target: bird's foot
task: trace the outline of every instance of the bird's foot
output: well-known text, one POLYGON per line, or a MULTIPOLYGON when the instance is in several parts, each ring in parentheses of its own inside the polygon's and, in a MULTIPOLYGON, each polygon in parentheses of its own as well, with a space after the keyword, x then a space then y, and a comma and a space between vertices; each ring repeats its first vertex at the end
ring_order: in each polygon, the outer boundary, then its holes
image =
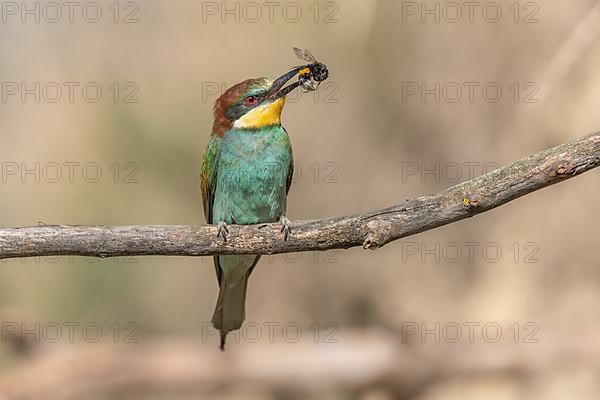
POLYGON ((219 223, 218 221, 217 228, 218 226, 217 238, 222 237, 225 243, 226 241, 227 243, 227 234, 229 234, 229 231, 227 225, 224 221, 220 221, 219 223))
POLYGON ((291 221, 287 218, 285 216, 281 216, 279 222, 282 226, 281 231, 284 235, 284 241, 287 241, 288 237, 291 232, 291 221))

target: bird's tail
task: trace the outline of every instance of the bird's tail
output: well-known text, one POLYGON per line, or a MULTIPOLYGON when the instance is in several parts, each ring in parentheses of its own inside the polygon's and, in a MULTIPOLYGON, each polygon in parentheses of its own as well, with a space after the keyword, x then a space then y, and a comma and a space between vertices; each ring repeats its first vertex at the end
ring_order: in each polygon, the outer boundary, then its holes
POLYGON ((220 288, 216 306, 213 314, 212 321, 215 329, 219 330, 220 336, 220 350, 224 350, 226 335, 230 332, 240 328, 245 318, 245 303, 248 279, 253 268, 259 260, 260 256, 219 256, 219 264, 222 269, 219 279, 220 288))

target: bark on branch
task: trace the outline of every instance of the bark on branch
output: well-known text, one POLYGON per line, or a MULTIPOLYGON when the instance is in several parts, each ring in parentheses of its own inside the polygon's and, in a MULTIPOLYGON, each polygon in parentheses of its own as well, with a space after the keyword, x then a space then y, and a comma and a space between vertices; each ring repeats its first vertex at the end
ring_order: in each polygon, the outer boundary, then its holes
POLYGON ((389 208, 351 216, 319 220, 293 221, 291 236, 284 242, 278 223, 246 226, 230 226, 227 243, 217 237, 217 226, 173 226, 169 225, 129 226, 83 226, 47 225, 31 227, 0 229, 0 258, 11 258, 56 255, 70 255, 104 257, 146 255, 193 256, 226 254, 266 254, 347 248, 358 246, 375 249, 395 240, 425 231, 488 211, 519 197, 580 174, 600 165, 600 133, 595 133, 538 153, 479 177, 452 187, 434 195, 419 197, 389 208))

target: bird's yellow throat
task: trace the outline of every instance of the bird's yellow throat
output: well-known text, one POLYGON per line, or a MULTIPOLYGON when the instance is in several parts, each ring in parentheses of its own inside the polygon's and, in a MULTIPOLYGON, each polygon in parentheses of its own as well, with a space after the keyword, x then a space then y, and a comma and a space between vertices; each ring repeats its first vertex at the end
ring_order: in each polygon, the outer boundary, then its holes
POLYGON ((234 128, 259 129, 266 126, 277 125, 281 123, 281 114, 285 101, 285 97, 282 97, 272 102, 262 105, 253 109, 234 122, 234 128))

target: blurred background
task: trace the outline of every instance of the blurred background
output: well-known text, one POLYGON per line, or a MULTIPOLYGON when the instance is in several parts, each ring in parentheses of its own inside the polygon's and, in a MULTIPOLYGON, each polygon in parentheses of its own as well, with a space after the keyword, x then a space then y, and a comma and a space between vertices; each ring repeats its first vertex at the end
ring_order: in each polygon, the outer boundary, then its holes
MULTIPOLYGON (((518 2, 405 2, 386 0, 351 2, 213 2, 144 0, 60 3, 30 1, 1 3, 0 226, 11 227, 50 224, 204 224, 199 183, 200 162, 211 129, 213 103, 225 88, 249 77, 276 77, 299 63, 290 48, 306 47, 330 69, 330 78, 313 94, 291 93, 282 118, 293 144, 296 171, 287 209, 291 220, 347 215, 397 204, 408 198, 430 194, 534 153, 599 129, 600 2, 594 0, 518 2)), ((597 399, 600 395, 600 273, 598 257, 600 179, 596 170, 473 218, 402 240, 371 253, 361 249, 264 257, 249 280, 246 327, 229 339, 227 352, 219 353, 217 336, 209 324, 218 289, 211 258, 137 257, 97 260, 69 256, 0 261, 0 399, 193 399, 499 399, 597 399)))

